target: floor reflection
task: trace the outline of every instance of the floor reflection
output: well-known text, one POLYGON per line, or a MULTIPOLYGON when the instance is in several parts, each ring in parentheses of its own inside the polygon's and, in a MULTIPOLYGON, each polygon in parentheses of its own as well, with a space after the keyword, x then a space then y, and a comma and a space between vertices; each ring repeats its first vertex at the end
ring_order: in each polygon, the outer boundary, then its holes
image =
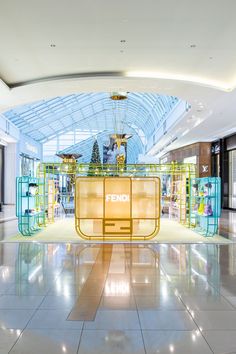
POLYGON ((236 328, 236 245, 151 245, 134 245, 126 244, 102 245, 44 244, 33 243, 9 244, 5 243, 0 245, 0 343, 5 343, 4 352, 0 344, 0 353, 41 353, 46 347, 50 348, 50 353, 118 353, 122 352, 153 353, 200 353, 220 352, 223 342, 225 346, 225 352, 232 352, 236 350, 235 342, 236 328), (227 342, 222 339, 222 331, 230 330, 231 335, 227 334, 227 342))
MULTIPOLYGON (((104 296, 127 295, 131 293, 137 294, 160 295, 173 288, 179 292, 194 290, 201 287, 212 293, 220 291, 221 277, 236 275, 236 259, 235 255, 236 245, 225 245, 221 246, 212 244, 203 245, 185 245, 157 245, 143 246, 113 245, 110 266, 104 289, 104 296)), ((48 244, 31 243, 11 244, 0 244, 0 279, 2 284, 14 284, 20 296, 28 289, 32 290, 35 286, 39 289, 54 288, 55 294, 62 295, 68 293, 71 284, 78 284, 78 290, 84 285, 95 262, 99 251, 103 246, 96 245, 48 244)))

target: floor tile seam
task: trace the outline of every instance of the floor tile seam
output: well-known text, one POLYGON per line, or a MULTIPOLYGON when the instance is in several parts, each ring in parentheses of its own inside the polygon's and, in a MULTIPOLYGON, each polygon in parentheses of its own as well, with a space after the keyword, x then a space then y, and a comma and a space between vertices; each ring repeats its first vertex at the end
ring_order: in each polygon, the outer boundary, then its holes
POLYGON ((25 331, 31 331, 29 332, 33 331, 31 332, 38 331, 46 331, 48 330, 53 331, 64 332, 62 331, 73 332, 81 332, 82 329, 76 328, 26 328, 25 331))
POLYGON ((88 328, 87 329, 86 324, 85 322, 85 326, 84 330, 95 330, 112 331, 126 331, 128 330, 132 331, 130 330, 137 331, 141 331, 140 327, 138 326, 137 328, 133 326, 130 328, 131 327, 120 326, 110 327, 112 326, 107 326, 96 328, 88 328))
POLYGON ((220 289, 219 289, 214 285, 215 284, 210 281, 207 281, 207 282, 210 286, 212 288, 220 295, 223 296, 221 293, 220 289))
POLYGON ((128 328, 130 329, 119 328, 111 329, 110 327, 108 328, 98 328, 100 329, 92 328, 84 328, 83 331, 101 331, 116 330, 124 330, 128 332, 134 332, 138 331, 141 332, 141 331, 140 327, 139 329, 132 329, 128 328))
MULTIPOLYGON (((172 311, 179 312, 185 312, 188 310, 186 309, 170 309, 166 308, 156 309, 146 309, 138 308, 138 311, 149 312, 147 311, 158 312, 174 312, 172 311)), ((195 312, 229 312, 229 313, 234 312, 236 311, 236 309, 208 309, 196 309, 192 308, 191 310, 195 312)))
POLYGON ((81 329, 80 336, 77 349, 76 354, 80 353, 79 352, 79 350, 82 338, 82 333, 83 335, 84 329, 85 324, 84 321, 81 329))
MULTIPOLYGON (((13 311, 14 309, 14 311, 18 310, 22 311, 27 310, 35 311, 40 310, 50 310, 50 309, 43 309, 36 307, 38 308, 33 307, 35 308, 24 307, 26 308, 18 308, 14 307, 16 308, 11 307, 7 307, 1 308, 0 306, 0 310, 9 310, 13 311)), ((51 311, 52 310, 54 309, 51 309, 51 311)), ((56 308, 55 310, 57 310, 56 308)))
POLYGON ((196 331, 196 329, 142 329, 143 332, 147 331, 158 332, 186 332, 191 333, 196 331))
POLYGON ((213 354, 214 352, 210 345, 203 334, 195 319, 194 320, 194 316, 192 316, 192 314, 187 308, 187 307, 184 302, 181 296, 182 295, 178 295, 179 298, 182 303, 185 307, 190 316, 195 324, 200 333, 202 337, 205 341, 210 350, 210 352, 211 350, 213 354))
POLYGON ((138 306, 138 311, 141 312, 174 312, 172 311, 177 312, 183 312, 187 313, 189 311, 185 308, 186 309, 140 309, 138 306))
MULTIPOLYGON (((144 336, 142 330, 141 322, 139 313, 137 303, 135 296, 134 297, 134 301, 136 306, 136 310, 138 318, 140 328, 142 340, 145 353, 146 354, 147 354, 147 351, 145 343, 144 336)), ((133 287, 132 284, 131 282, 131 287, 133 287)))
POLYGON ((219 331, 224 332, 236 332, 236 328, 234 329, 230 328, 232 329, 203 329, 202 332, 215 332, 219 331))
MULTIPOLYGON (((207 340, 204 334, 203 335, 203 331, 201 331, 197 323, 195 322, 197 321, 194 321, 197 327, 200 332, 200 333, 202 337, 205 341, 209 348, 212 352, 213 354, 214 352, 214 351, 211 346, 209 342, 207 340)), ((192 319, 194 320, 194 318, 192 319)))
POLYGON ((28 295, 22 294, 24 295, 12 294, 3 294, 1 295, 0 296, 14 297, 13 296, 22 298, 27 297, 32 297, 36 298, 37 297, 43 297, 47 295, 28 295))
MULTIPOLYGON (((226 309, 228 308, 224 309, 225 308, 219 309, 202 309, 204 308, 200 309, 192 308, 193 311, 231 311, 229 312, 234 311, 236 311, 236 307, 234 307, 229 301, 228 302, 224 296, 220 295, 225 302, 227 306, 228 305, 232 308, 226 309)), ((185 304, 186 301, 185 301, 184 297, 186 297, 186 295, 180 295, 181 301, 187 309, 187 306, 185 304)), ((187 295, 187 296, 192 298, 196 297, 200 297, 205 298, 205 296, 201 295, 195 295, 191 296, 187 295)))
POLYGON ((44 299, 42 299, 41 303, 39 305, 33 312, 26 324, 24 328, 22 329, 20 334, 17 339, 13 345, 10 349, 8 353, 10 354, 12 350, 18 342, 22 336, 24 331, 25 330, 32 319, 37 312, 42 303, 44 299))
POLYGON ((142 330, 141 322, 138 309, 136 298, 134 292, 133 284, 132 282, 132 278, 131 261, 132 261, 131 256, 129 260, 127 256, 129 253, 130 255, 130 249, 128 253, 127 251, 127 247, 125 245, 124 247, 125 261, 125 265, 126 263, 130 274, 130 279, 131 279, 130 283, 130 287, 132 290, 132 294, 134 301, 136 309, 136 311, 139 323, 140 330, 143 346, 145 354, 147 354, 147 351, 145 343, 144 336, 142 330))
POLYGON ((184 312, 187 310, 185 309, 167 308, 163 307, 159 309, 144 308, 144 306, 142 309, 142 306, 138 306, 138 311, 143 311, 143 312, 147 311, 145 312, 151 311, 156 313, 157 311, 157 313, 160 312, 171 312, 175 311, 184 312))
MULTIPOLYGON (((40 309, 41 306, 47 295, 29 295, 31 296, 25 295, 20 296, 22 295, 19 296, 20 298, 25 297, 32 297, 30 296, 39 297, 43 297, 42 301, 40 302, 38 306, 34 307, 22 307, 24 308, 18 307, 1 307, 1 304, 0 306, 0 310, 36 310, 40 309)), ((12 295, 5 294, 4 296, 10 297, 13 296, 17 296, 19 295, 14 295, 10 294, 12 295)))
POLYGON ((215 309, 217 310, 192 310, 196 313, 204 313, 202 312, 207 313, 216 312, 220 313, 225 312, 228 314, 230 313, 234 313, 235 315, 236 311, 236 310, 221 310, 215 309))
POLYGON ((221 292, 221 295, 224 299, 226 302, 227 303, 234 308, 230 311, 236 311, 236 305, 233 305, 228 298, 229 297, 231 296, 229 296, 223 295, 221 292))
MULTIPOLYGON (((60 309, 59 305, 58 307, 40 307, 39 310, 42 311, 40 310, 49 311, 51 310, 54 311, 60 310, 60 309)), ((69 307, 63 307, 63 309, 68 310, 72 309, 71 308, 71 306, 69 307)))

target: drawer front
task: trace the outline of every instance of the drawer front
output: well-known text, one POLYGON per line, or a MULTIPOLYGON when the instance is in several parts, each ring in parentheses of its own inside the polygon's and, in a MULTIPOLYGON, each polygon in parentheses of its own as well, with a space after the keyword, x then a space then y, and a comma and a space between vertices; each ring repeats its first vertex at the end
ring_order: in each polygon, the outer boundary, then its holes
POLYGON ((104 235, 108 234, 113 235, 119 234, 120 235, 127 235, 132 234, 132 221, 129 219, 104 219, 104 235))

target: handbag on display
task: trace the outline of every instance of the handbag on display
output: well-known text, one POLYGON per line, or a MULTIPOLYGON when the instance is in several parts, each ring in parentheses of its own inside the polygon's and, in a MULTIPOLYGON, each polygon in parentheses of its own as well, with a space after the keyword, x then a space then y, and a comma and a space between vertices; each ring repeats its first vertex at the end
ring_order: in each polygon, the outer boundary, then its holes
POLYGON ((210 200, 209 198, 206 205, 205 204, 204 212, 204 216, 212 216, 213 214, 213 212, 210 200))
POLYGON ((199 205, 198 209, 198 213, 199 215, 203 215, 204 211, 204 199, 202 198, 199 205))
POLYGON ((193 185, 192 183, 192 187, 197 190, 198 190, 198 185, 199 187, 198 183, 194 183, 193 185))
POLYGON ((197 203, 196 203, 193 208, 193 212, 196 213, 198 213, 199 204, 197 203))

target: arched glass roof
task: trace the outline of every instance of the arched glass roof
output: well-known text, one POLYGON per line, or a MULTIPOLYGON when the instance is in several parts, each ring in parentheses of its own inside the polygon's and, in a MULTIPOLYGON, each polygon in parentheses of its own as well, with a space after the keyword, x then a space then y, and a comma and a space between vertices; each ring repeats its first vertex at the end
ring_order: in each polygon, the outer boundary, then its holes
MULTIPOLYGON (((59 136, 76 129, 82 131, 91 131, 91 136, 98 135, 99 140, 113 133, 123 133, 132 134, 132 138, 128 141, 128 149, 133 162, 139 153, 144 153, 146 144, 158 128, 166 119, 180 100, 176 97, 145 93, 128 93, 128 98, 121 101, 111 101, 109 93, 88 93, 86 94, 74 94, 41 101, 17 107, 4 113, 5 117, 13 123, 20 129, 22 133, 27 135, 39 142, 45 143, 59 136)), ((91 143, 90 138, 79 142, 82 149, 86 150, 91 143)), ((88 154, 84 152, 84 157, 88 154)), ((74 145, 75 141, 70 144, 74 145)))

